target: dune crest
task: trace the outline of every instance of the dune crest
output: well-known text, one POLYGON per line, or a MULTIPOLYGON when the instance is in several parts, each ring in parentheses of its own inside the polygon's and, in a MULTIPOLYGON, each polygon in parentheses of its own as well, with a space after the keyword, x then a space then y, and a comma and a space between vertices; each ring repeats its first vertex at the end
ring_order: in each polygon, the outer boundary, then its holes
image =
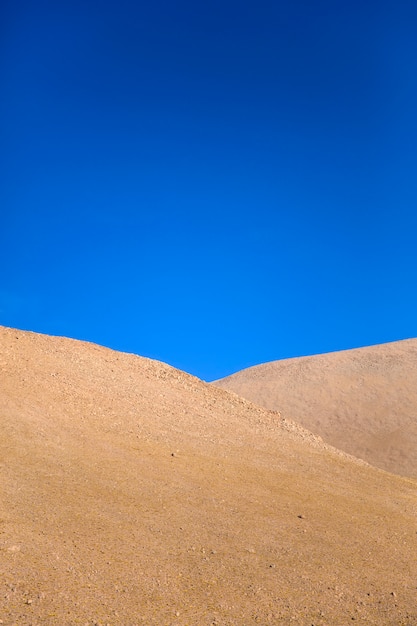
POLYGON ((0 544, 2 575, 0 579, 0 618, 5 626, 91 624, 130 626, 138 624, 247 626, 257 624, 344 625, 354 620, 364 624, 417 624, 416 595, 417 551, 417 482, 382 472, 333 449, 299 424, 164 364, 86 343, 0 327, 0 544))

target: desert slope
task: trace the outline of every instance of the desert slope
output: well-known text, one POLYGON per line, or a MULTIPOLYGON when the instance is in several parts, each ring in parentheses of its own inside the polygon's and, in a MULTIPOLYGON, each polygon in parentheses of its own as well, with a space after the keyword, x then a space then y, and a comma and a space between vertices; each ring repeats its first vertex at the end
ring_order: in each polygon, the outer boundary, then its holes
POLYGON ((255 624, 344 625, 356 619, 361 624, 417 625, 417 482, 384 473, 336 451, 296 424, 161 363, 71 340, 0 328, 0 618, 4 625, 141 624, 174 625, 250 625, 255 624))
POLYGON ((417 338, 380 345, 314 356, 276 361, 249 368, 214 383, 215 385, 232 391, 260 405, 270 409, 279 408, 284 415, 291 417, 332 445, 383 469, 406 476, 417 477, 417 338))

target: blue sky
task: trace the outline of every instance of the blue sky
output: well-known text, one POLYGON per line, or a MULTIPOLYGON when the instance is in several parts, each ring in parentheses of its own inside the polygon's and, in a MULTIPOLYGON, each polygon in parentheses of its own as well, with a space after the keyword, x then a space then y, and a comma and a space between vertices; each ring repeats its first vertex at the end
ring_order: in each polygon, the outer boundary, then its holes
POLYGON ((163 360, 208 381, 268 360, 356 347, 417 336, 417 51, 415 2, 299 1, 162 1, 5 1, 1 10, 1 121, 0 324, 49 334, 64 335, 163 360))

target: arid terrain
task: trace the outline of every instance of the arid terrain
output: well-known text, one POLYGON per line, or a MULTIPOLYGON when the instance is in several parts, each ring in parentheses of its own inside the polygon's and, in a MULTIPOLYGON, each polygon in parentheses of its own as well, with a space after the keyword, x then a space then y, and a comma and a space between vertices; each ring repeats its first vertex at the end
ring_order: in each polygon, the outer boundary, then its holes
POLYGON ((271 362, 249 368, 216 382, 216 385, 234 392, 270 410, 279 409, 283 415, 295 419, 306 428, 321 436, 328 443, 387 471, 417 478, 417 338, 369 347, 326 354, 271 362))
POLYGON ((344 626, 348 624, 417 626, 417 480, 384 472, 335 449, 293 421, 159 362, 85 343, 0 327, 0 625, 91 625, 244 626, 259 625, 344 626))

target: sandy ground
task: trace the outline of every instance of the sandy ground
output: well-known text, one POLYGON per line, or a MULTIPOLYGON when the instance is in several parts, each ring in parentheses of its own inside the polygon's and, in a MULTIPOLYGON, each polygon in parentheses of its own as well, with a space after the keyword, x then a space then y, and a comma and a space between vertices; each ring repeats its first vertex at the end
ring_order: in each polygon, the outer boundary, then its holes
POLYGON ((381 471, 339 452, 293 422, 166 365, 132 355, 118 353, 95 345, 0 328, 0 623, 23 625, 211 625, 294 624, 305 626, 360 624, 411 626, 417 625, 417 481, 381 471))
POLYGON ((214 383, 269 409, 279 409, 283 415, 291 417, 310 430, 320 435, 327 442, 378 467, 394 473, 417 478, 417 338, 375 346, 321 355, 276 361, 249 368, 214 383))

